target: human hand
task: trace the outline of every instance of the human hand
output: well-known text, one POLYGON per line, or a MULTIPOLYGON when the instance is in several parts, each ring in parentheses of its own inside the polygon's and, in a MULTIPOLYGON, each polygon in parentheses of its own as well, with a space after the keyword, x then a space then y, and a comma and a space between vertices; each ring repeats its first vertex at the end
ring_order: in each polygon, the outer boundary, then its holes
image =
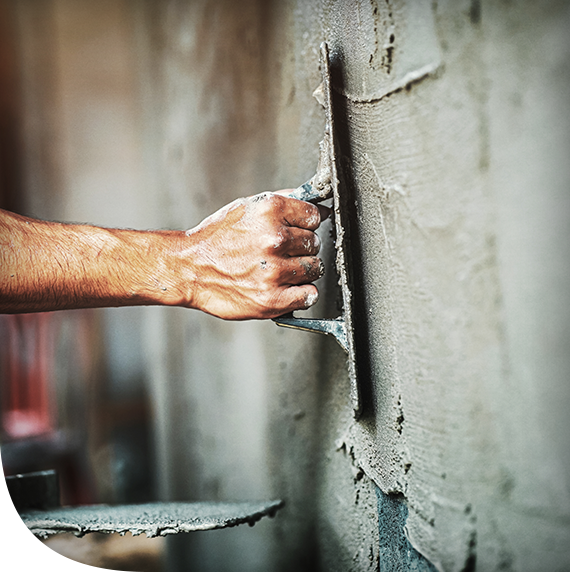
POLYGON ((318 299, 318 289, 311 283, 323 275, 323 262, 316 256, 320 249, 320 239, 314 232, 328 215, 328 209, 284 196, 290 190, 275 193, 268 192, 232 202, 204 220, 201 224, 185 233, 181 253, 181 264, 192 285, 189 299, 183 304, 225 319, 234 320, 272 318, 294 310, 305 309, 313 305, 318 299))

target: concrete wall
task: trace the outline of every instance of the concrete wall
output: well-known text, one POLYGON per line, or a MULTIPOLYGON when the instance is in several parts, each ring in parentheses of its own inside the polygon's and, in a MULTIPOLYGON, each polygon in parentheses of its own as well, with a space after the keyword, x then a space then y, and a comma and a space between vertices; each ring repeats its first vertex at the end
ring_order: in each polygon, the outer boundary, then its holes
MULTIPOLYGON (((557 571, 569 568, 568 206, 568 7, 564 2, 424 1, 182 1, 79 3, 59 0, 53 3, 60 32, 57 90, 51 94, 63 164, 53 170, 52 188, 66 189, 53 216, 121 226, 188 228, 235 197, 301 184, 314 173, 325 113, 311 95, 319 83, 318 46, 326 39, 332 51, 347 189, 356 204, 354 237, 360 380, 367 407, 360 421, 353 420, 344 354, 332 339, 279 329, 269 322, 226 323, 192 311, 152 308, 104 314, 116 350, 110 358, 118 373, 146 378, 153 399, 158 476, 161 498, 223 500, 283 497, 288 505, 273 519, 248 527, 176 537, 171 544, 169 570, 336 570, 557 571), (85 72, 80 46, 88 60, 96 38, 102 47, 91 71, 111 67, 113 80, 99 96, 79 80, 85 72)), ((336 315, 339 302, 328 226, 322 232, 328 272, 320 282, 321 300, 312 315, 336 315)))
MULTIPOLYGON (((333 342, 275 330, 271 324, 222 324, 202 315, 155 311, 151 346, 170 368, 156 367, 156 388, 168 418, 162 425, 166 494, 226 498, 277 494, 289 503, 277 520, 250 531, 225 534, 226 552, 235 569, 291 569, 358 570, 396 570, 409 545, 394 545, 406 521, 406 537, 418 551, 418 569, 465 570, 563 570, 568 564, 568 314, 567 310, 568 152, 568 48, 567 7, 561 2, 409 2, 192 3, 157 4, 149 21, 157 123, 151 143, 162 145, 163 161, 158 174, 167 198, 161 213, 168 225, 191 224, 235 196, 299 183, 313 172, 324 115, 310 95, 319 82, 317 48, 322 39, 329 42, 338 74, 345 154, 349 157, 348 185, 355 198, 361 267, 357 269, 360 356, 370 357, 361 380, 368 401, 364 419, 355 423, 351 417, 344 357, 333 342), (381 507, 394 502, 405 510, 388 524, 377 519, 377 487, 381 507), (252 545, 251 562, 233 546, 252 545)), ((213 535, 195 542, 193 550, 206 569, 217 569, 213 535)), ((334 313, 335 288, 326 282, 322 312, 334 313)))
MULTIPOLYGON (((418 33, 420 1, 393 5, 394 30, 383 32, 380 26, 366 45, 348 46, 344 35, 333 45, 343 57, 352 168, 362 250, 363 295, 371 363, 372 414, 365 422, 346 427, 345 447, 354 446, 357 461, 385 493, 403 493, 408 509, 407 532, 412 544, 443 570, 492 569, 534 570, 567 567, 568 447, 567 293, 568 168, 567 96, 568 66, 566 9, 563 5, 427 3, 418 33), (394 34, 393 70, 374 68, 388 33, 394 34), (403 88, 398 74, 414 79, 403 88)), ((360 14, 344 26, 357 30, 375 21, 375 8, 363 5, 360 14)))

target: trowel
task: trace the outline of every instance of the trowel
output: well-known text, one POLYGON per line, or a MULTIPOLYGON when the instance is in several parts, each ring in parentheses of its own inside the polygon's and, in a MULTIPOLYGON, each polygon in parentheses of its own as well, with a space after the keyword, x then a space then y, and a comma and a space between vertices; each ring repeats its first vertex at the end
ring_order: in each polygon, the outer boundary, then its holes
POLYGON ((339 170, 339 152, 336 144, 335 127, 333 112, 330 64, 328 45, 322 42, 320 49, 320 63, 322 82, 313 94, 325 109, 326 121, 324 137, 320 144, 320 153, 316 174, 308 181, 293 191, 289 196, 315 204, 333 197, 333 212, 336 235, 336 263, 343 300, 343 311, 340 317, 332 319, 319 319, 295 317, 292 313, 273 319, 278 326, 325 334, 333 336, 348 355, 348 369, 351 387, 351 399, 355 418, 359 418, 362 408, 361 398, 357 381, 357 375, 353 318, 354 314, 352 295, 352 280, 348 241, 346 214, 341 193, 343 193, 338 176, 339 170))
POLYGON ((281 500, 238 502, 227 501, 175 502, 153 502, 117 505, 102 504, 71 506, 61 506, 58 473, 54 470, 43 471, 6 476, 6 484, 13 503, 24 523, 35 536, 44 540, 54 535, 66 533, 81 537, 89 533, 118 533, 122 536, 128 532, 134 536, 145 533, 148 538, 183 533, 227 528, 247 523, 252 526, 264 516, 272 517, 286 504, 281 500))

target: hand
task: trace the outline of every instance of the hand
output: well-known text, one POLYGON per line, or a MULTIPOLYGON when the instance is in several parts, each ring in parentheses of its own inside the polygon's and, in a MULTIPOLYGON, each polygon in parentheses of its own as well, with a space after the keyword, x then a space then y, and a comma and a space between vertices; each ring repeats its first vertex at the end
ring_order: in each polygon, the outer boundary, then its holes
POLYGON ((191 299, 188 305, 224 319, 236 320, 272 318, 294 310, 306 309, 318 300, 318 289, 311 283, 323 274, 323 262, 316 256, 320 249, 320 239, 314 232, 328 213, 328 209, 285 196, 281 193, 268 192, 244 199, 237 200, 205 219, 200 225, 186 232, 186 243, 183 247, 183 257, 189 261, 194 283, 191 299))

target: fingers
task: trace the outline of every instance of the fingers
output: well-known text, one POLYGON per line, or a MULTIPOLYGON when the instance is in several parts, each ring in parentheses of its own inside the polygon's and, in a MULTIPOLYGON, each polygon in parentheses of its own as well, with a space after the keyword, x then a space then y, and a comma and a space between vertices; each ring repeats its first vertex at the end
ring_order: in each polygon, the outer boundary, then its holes
POLYGON ((315 255, 319 253, 321 246, 321 241, 318 235, 312 231, 295 227, 285 227, 278 233, 279 239, 275 241, 273 246, 277 253, 292 257, 297 256, 302 256, 315 255))
POLYGON ((305 284, 318 280, 324 273, 324 265, 320 258, 314 256, 312 257, 297 257, 282 261, 277 269, 278 279, 281 285, 298 285, 305 284))
POLYGON ((293 198, 280 196, 280 199, 283 201, 282 210, 284 220, 289 226, 301 228, 314 231, 318 228, 322 221, 321 211, 319 207, 310 203, 293 198))
POLYGON ((297 257, 292 259, 287 266, 292 265, 290 283, 293 284, 303 284, 315 281, 324 275, 324 265, 321 259, 317 257, 297 257))
MULTIPOLYGON (((322 204, 318 204, 317 207, 319 208, 321 216, 321 222, 328 218, 332 214, 333 210, 329 207, 322 204)), ((291 198, 290 196, 296 189, 282 189, 284 190, 273 191, 273 194, 279 195, 285 197, 291 198)))
POLYGON ((304 285, 293 285, 283 289, 280 294, 278 305, 282 308, 271 317, 276 317, 285 313, 292 312, 296 310, 303 310, 312 306, 318 301, 319 295, 317 288, 312 284, 308 284, 304 285))
POLYGON ((314 232, 329 213, 328 209, 276 193, 268 192, 235 201, 204 220, 200 225, 185 233, 183 249, 188 276, 193 275, 193 289, 182 304, 227 319, 259 319, 278 316, 290 311, 305 309, 313 305, 318 299, 318 290, 312 283, 323 275, 323 264, 317 256, 321 245, 319 237, 314 232))
POLYGON ((263 202, 268 200, 271 205, 269 208, 278 208, 281 216, 284 221, 288 226, 301 228, 309 230, 316 230, 324 220, 328 218, 332 213, 332 209, 323 205, 315 205, 311 203, 290 197, 289 195, 294 189, 283 189, 283 190, 272 192, 265 192, 249 198, 255 202, 263 202))

